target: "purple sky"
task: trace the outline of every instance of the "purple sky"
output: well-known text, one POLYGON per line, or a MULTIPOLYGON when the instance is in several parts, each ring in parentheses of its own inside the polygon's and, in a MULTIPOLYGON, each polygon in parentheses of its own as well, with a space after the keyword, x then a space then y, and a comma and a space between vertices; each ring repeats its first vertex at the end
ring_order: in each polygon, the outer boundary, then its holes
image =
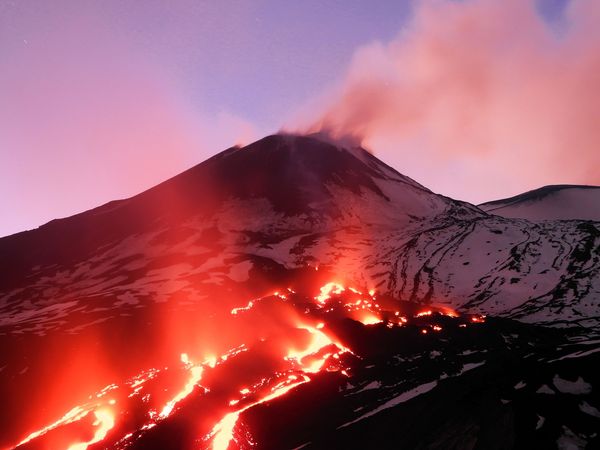
MULTIPOLYGON (((35 227, 53 218, 67 216, 117 198, 131 196, 179 172, 236 143, 248 143, 304 116, 344 79, 361 46, 401 39, 404 28, 411 23, 416 1, 219 1, 128 0, 100 1, 16 1, 0 0, 0 187, 0 236, 35 227)), ((481 189, 477 186, 454 189, 415 157, 374 148, 377 155, 400 171, 435 190, 474 202, 492 197, 513 195, 528 184, 518 183, 499 189, 481 189)), ((537 1, 538 12, 560 34, 566 0, 537 1)), ((448 161, 449 169, 462 162, 448 161)))

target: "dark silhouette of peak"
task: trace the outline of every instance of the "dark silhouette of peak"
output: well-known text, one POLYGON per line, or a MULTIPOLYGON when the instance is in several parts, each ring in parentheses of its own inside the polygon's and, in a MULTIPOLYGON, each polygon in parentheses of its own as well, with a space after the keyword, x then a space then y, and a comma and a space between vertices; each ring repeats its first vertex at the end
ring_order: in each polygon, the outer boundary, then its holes
POLYGON ((316 136, 275 134, 264 138, 244 147, 231 147, 174 177, 129 199, 110 202, 94 209, 66 218, 54 220, 36 229, 0 239, 0 285, 14 275, 36 265, 49 264, 58 260, 63 262, 80 260, 105 245, 119 241, 129 236, 154 230, 176 228, 192 217, 211 217, 218 213, 228 201, 256 202, 266 203, 277 213, 286 216, 310 216, 315 220, 339 217, 347 207, 348 199, 360 203, 364 195, 370 195, 387 205, 391 209, 401 210, 406 209, 407 213, 421 215, 443 208, 449 200, 436 195, 383 163, 367 151, 359 147, 348 148, 335 145, 316 136))

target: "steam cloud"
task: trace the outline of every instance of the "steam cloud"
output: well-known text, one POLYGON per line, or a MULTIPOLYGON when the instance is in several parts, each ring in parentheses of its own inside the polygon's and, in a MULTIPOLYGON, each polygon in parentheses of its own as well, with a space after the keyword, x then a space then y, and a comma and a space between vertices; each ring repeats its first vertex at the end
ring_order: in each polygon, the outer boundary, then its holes
POLYGON ((310 132, 323 132, 338 138, 351 137, 376 150, 380 156, 403 161, 395 166, 445 194, 481 201, 507 195, 507 184, 513 192, 561 182, 600 184, 600 126, 600 28, 600 2, 573 0, 567 5, 562 23, 551 25, 540 16, 533 1, 511 0, 507 1, 483 0, 461 1, 432 0, 417 3, 411 23, 392 41, 386 44, 376 42, 356 50, 346 77, 333 95, 319 103, 319 120, 303 126, 310 132), (457 188, 457 175, 465 184, 457 188), (431 173, 437 174, 437 180, 431 180, 431 173))

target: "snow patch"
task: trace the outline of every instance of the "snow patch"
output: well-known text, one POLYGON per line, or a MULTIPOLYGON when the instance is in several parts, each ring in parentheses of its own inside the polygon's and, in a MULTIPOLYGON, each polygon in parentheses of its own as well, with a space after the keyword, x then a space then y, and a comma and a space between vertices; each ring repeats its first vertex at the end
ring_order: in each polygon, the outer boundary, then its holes
POLYGON ((577 381, 571 381, 560 378, 557 374, 553 379, 553 383, 559 392, 566 394, 581 395, 589 394, 592 390, 592 386, 588 383, 584 381, 582 377, 578 377, 577 381))
POLYGON ((548 385, 544 384, 535 392, 538 394, 543 394, 554 395, 555 393, 548 385))
POLYGON ((579 409, 584 413, 597 418, 600 418, 600 411, 596 408, 585 401, 582 401, 579 405, 579 409))
POLYGON ((576 434, 567 427, 563 425, 563 435, 561 435, 557 441, 557 446, 559 450, 578 450, 586 448, 587 441, 580 436, 576 434))
POLYGON ((515 390, 518 390, 524 388, 526 385, 527 384, 523 381, 519 381, 514 387, 515 390))
POLYGON ((339 426, 337 430, 348 426, 372 416, 386 409, 391 408, 432 390, 437 386, 437 380, 432 382, 426 383, 416 387, 397 396, 386 402, 375 409, 363 415, 356 419, 339 426))

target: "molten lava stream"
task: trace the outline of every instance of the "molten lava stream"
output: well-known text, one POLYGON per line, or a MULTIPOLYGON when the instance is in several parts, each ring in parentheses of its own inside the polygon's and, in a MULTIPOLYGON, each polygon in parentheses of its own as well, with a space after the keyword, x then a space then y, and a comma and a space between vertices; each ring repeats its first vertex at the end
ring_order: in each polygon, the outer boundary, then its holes
MULTIPOLYGON (((181 361, 190 372, 190 376, 183 389, 174 396, 163 408, 159 415, 163 419, 169 416, 176 404, 188 396, 193 390, 195 385, 201 380, 203 371, 203 365, 198 365, 194 366, 189 360, 187 353, 181 353, 181 361)), ((212 362, 208 362, 214 364, 212 362)))
MULTIPOLYGON (((242 394, 254 394, 258 399, 234 411, 227 413, 213 428, 207 437, 212 439, 212 450, 226 450, 235 439, 234 430, 241 414, 245 411, 257 405, 267 402, 284 395, 295 388, 312 380, 306 374, 315 374, 322 370, 330 357, 334 357, 339 362, 339 354, 350 351, 321 331, 325 324, 320 323, 315 327, 301 323, 296 327, 310 334, 310 342, 302 349, 290 348, 284 358, 290 365, 289 374, 285 380, 276 384, 265 394, 252 393, 248 388, 241 390, 242 394)), ((235 406, 239 400, 231 400, 230 405, 235 406)))
POLYGON ((110 430, 114 427, 115 421, 114 416, 112 411, 105 409, 95 410, 94 413, 96 420, 93 425, 97 427, 94 436, 90 441, 74 444, 69 447, 68 450, 86 450, 88 446, 102 441, 110 430))
POLYGON ((303 380, 295 382, 285 386, 279 387, 269 394, 250 404, 236 411, 227 414, 216 424, 211 433, 213 437, 212 446, 212 450, 227 450, 230 444, 234 439, 234 429, 241 414, 252 407, 269 401, 281 396, 282 396, 294 388, 311 380, 307 376, 303 375, 303 380))
MULTIPOLYGON (((298 295, 291 289, 247 302, 225 312, 225 323, 234 333, 228 336, 228 344, 239 345, 220 355, 206 359, 201 363, 192 363, 185 353, 181 354, 181 366, 146 370, 118 385, 108 386, 90 399, 89 403, 74 408, 54 423, 30 434, 19 445, 35 440, 36 448, 83 450, 100 443, 105 446, 127 446, 146 436, 152 440, 152 429, 176 414, 189 414, 190 406, 184 399, 198 395, 200 400, 214 388, 201 432, 205 436, 201 441, 215 449, 226 449, 236 441, 236 427, 242 414, 250 408, 281 397, 325 371, 337 371, 346 376, 348 368, 343 366, 342 354, 351 352, 332 333, 329 327, 337 320, 350 318, 369 327, 383 323, 389 328, 409 325, 414 321, 423 334, 443 332, 439 320, 442 315, 454 318, 459 315, 448 308, 400 303, 390 298, 332 282, 320 287, 319 294, 311 298, 298 295), (85 438, 73 438, 73 429, 86 431, 85 438), (218 408, 221 420, 212 419, 213 407, 218 408), (67 445, 53 445, 56 436, 67 445), (131 412, 138 407, 140 413, 131 412)), ((473 315, 468 318, 471 323, 484 322, 485 316, 473 315)), ((204 346, 215 343, 200 341, 204 346)))

